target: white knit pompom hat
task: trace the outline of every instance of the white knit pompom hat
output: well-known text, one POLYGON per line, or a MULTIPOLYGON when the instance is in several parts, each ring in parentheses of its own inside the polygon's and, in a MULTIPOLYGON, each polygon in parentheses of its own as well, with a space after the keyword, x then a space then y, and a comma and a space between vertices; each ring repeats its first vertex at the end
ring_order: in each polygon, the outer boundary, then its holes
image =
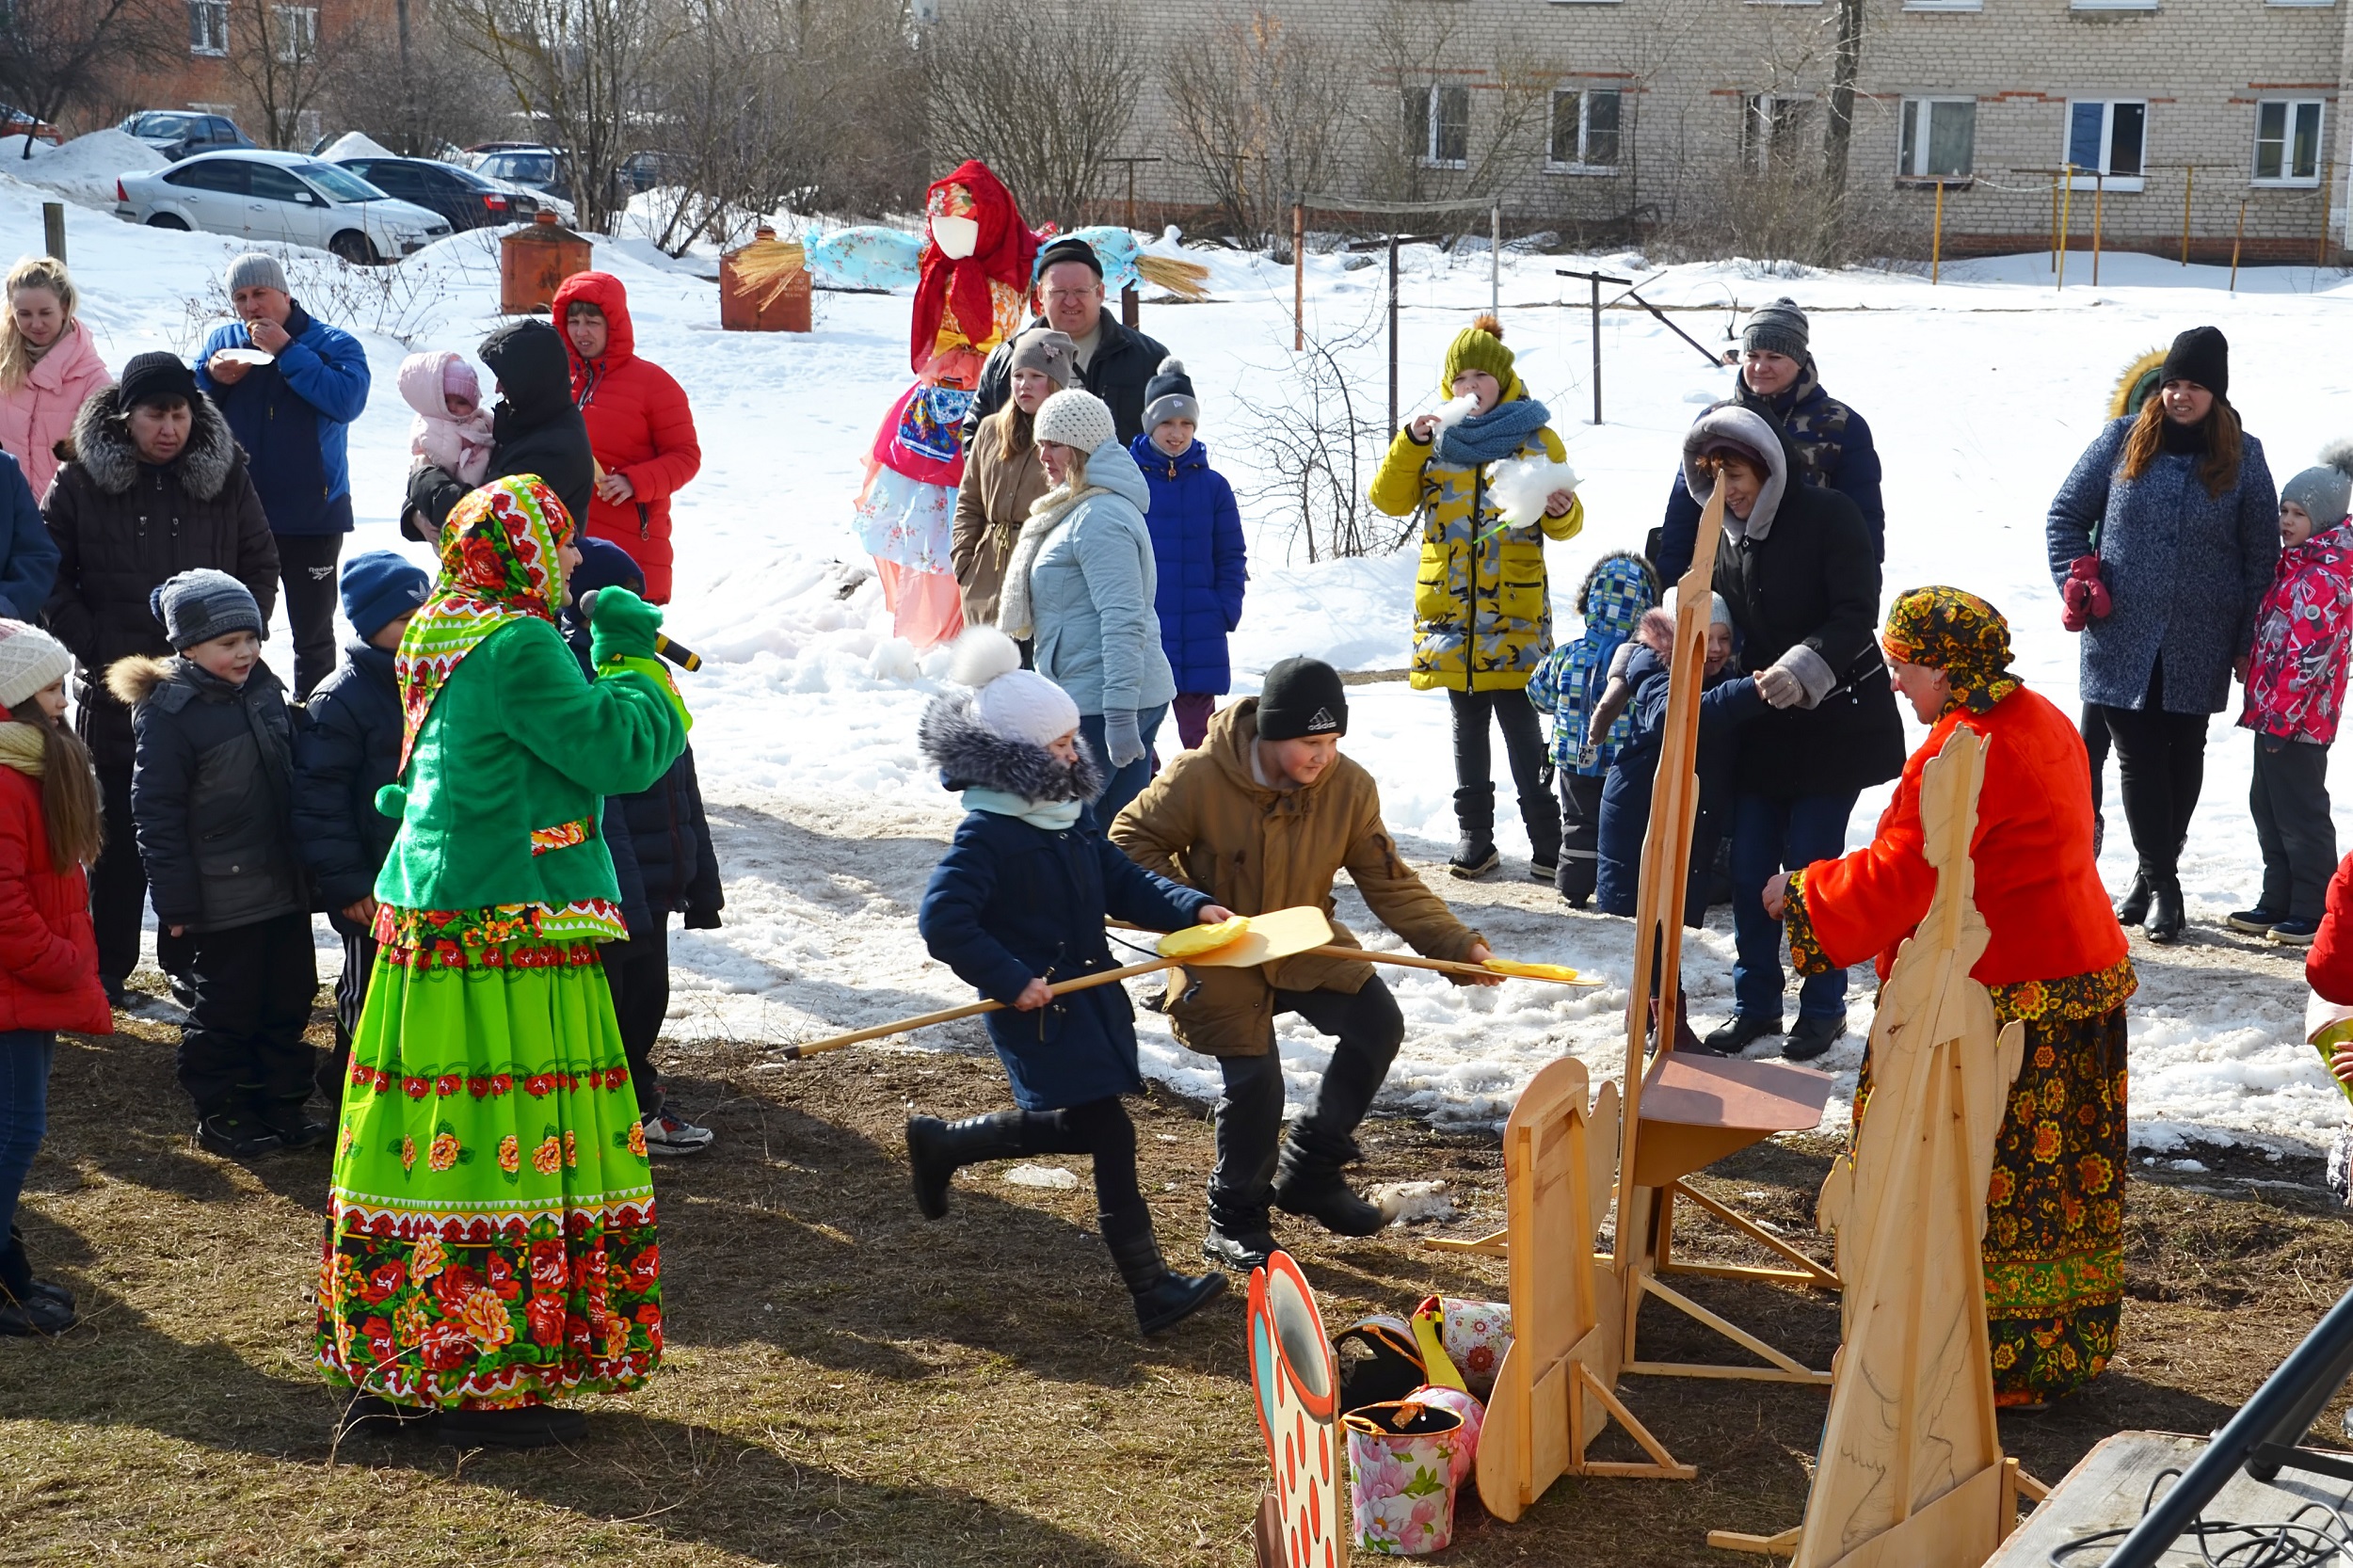
POLYGON ((0 707, 12 709, 50 685, 72 675, 73 665, 72 655, 60 642, 45 632, 25 622, 0 618, 0 707))
POLYGON ((1052 441, 1088 455, 1115 439, 1116 427, 1112 414, 1104 402, 1088 391, 1073 387, 1054 392, 1038 408, 1032 430, 1036 441, 1052 441))
POLYGON ((974 709, 983 726, 1000 737, 1044 746, 1078 729, 1080 716, 1073 699, 1061 687, 1040 674, 1021 668, 1019 649, 1010 637, 992 626, 976 626, 965 632, 955 645, 949 673, 950 680, 975 689, 974 709))

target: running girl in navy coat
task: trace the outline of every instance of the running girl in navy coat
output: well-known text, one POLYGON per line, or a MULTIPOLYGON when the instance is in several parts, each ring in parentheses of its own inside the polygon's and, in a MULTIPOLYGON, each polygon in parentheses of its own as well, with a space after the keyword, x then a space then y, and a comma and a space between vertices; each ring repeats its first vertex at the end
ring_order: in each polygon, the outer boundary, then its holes
POLYGON ((1182 362, 1171 356, 1148 384, 1143 432, 1128 444, 1151 488, 1146 520, 1153 540, 1157 569, 1156 607, 1163 645, 1178 691, 1171 705, 1183 750, 1200 746, 1218 696, 1231 690, 1227 635, 1238 627, 1247 581, 1246 552, 1236 503, 1228 481, 1209 466, 1208 449, 1195 436, 1202 412, 1182 362))
POLYGON ((1135 1131, 1119 1096, 1142 1091, 1130 1001, 1116 983, 1053 997, 1049 984, 1114 968, 1103 924, 1107 915, 1159 931, 1231 918, 1205 895, 1143 870, 1107 842, 1087 808, 1103 785, 1100 764, 1080 746, 1077 704, 1045 677, 1020 669, 1018 650, 1004 633, 984 626, 960 639, 950 677, 973 692, 936 697, 921 718, 918 744, 969 811, 926 888, 918 924, 930 952, 1006 1010, 987 1015, 987 1026, 1020 1108, 949 1124, 933 1117, 910 1117, 907 1133, 916 1199, 928 1219, 945 1215, 950 1178, 962 1164, 1041 1153, 1091 1154, 1102 1233, 1134 1301, 1140 1327, 1147 1335, 1174 1324, 1224 1289, 1224 1275, 1184 1276, 1165 1269, 1137 1181, 1135 1131))

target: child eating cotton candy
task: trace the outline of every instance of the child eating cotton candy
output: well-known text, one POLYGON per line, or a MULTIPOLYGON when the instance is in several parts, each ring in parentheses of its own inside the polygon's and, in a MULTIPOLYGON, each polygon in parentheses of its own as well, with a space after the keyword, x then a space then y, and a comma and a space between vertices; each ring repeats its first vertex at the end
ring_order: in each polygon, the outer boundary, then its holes
POLYGON ((410 434, 411 455, 449 472, 470 486, 480 484, 486 474, 493 441, 492 419, 482 404, 480 383, 472 368, 460 355, 446 350, 408 355, 397 371, 397 387, 403 398, 416 412, 410 434))

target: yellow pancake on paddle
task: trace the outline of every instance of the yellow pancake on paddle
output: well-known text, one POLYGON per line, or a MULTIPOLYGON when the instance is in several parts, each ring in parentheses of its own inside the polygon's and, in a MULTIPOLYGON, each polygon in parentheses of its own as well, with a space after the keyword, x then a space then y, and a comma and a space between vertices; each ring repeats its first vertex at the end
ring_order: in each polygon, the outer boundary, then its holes
POLYGON ((1487 970, 1503 975, 1569 984, 1577 983, 1580 971, 1564 966, 1513 961, 1491 957, 1481 966, 1487 970))
POLYGON ((1244 937, 1250 930, 1250 919, 1244 916, 1236 916, 1212 924, 1198 925, 1164 935, 1158 943, 1156 951, 1162 956, 1179 959, 1198 957, 1231 946, 1244 937))

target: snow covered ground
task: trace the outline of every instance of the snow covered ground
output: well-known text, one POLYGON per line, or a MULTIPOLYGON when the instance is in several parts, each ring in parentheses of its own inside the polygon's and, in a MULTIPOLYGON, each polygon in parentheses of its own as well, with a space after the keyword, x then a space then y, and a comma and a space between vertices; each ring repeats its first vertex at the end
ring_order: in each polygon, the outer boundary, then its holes
MULTIPOLYGON (((905 382, 906 298, 821 294, 810 336, 721 334, 713 285, 635 242, 600 245, 598 262, 628 283, 641 351, 679 376, 693 397, 706 462, 677 505, 679 590, 669 628, 710 663, 685 680, 728 887, 726 929, 673 935, 673 1032, 789 1043, 969 999, 916 938, 913 905, 955 813, 916 756, 913 727, 944 662, 895 641, 847 523, 873 425, 905 382)), ((2064 707, 2075 703, 2075 656, 2043 566, 2041 521, 2050 495, 2097 428, 2119 367, 2189 324, 2218 323, 2233 344, 2233 398, 2282 479, 2345 429, 2348 369, 2320 345, 2341 340, 2353 284, 2310 268, 2249 269, 2230 296, 2223 272, 2111 253, 2095 292, 2083 255, 2057 292, 2042 255, 1946 266, 1943 280, 1870 271, 1782 276, 1737 264, 1671 268, 1644 290, 1702 343, 1724 344, 1729 312, 1787 294, 1808 308, 1826 384, 1868 417, 1887 469, 1888 593, 1939 581, 1977 590, 2010 615, 2026 679, 2064 707)), ((2218 722, 2185 872, 2197 939, 2168 954, 2135 946, 2144 982, 2132 1018, 2135 1130, 2160 1151, 2185 1136, 2324 1141, 2346 1109, 2298 1036, 2303 994, 2295 962, 2218 933, 2219 914, 2252 898, 2259 861, 2246 806, 2249 741, 2218 722)), ((1659 516, 1684 428, 1729 378, 1649 316, 1611 311, 1602 324, 1607 424, 1593 426, 1589 316, 1556 265, 1651 277, 1640 256, 1507 256, 1501 286, 1509 340, 1584 478, 1585 534, 1548 552, 1560 605, 1598 550, 1637 547, 1659 516)), ((1534 1068, 1566 1049, 1616 1075, 1625 991, 1575 992, 1521 982, 1477 993, 1391 970, 1411 1027, 1385 1104, 1448 1121, 1498 1121, 1534 1068)), ((483 235, 456 235, 372 284, 314 258, 296 287, 336 298, 367 336, 378 392, 352 439, 360 548, 393 547, 408 414, 391 389, 404 345, 470 349, 497 320, 495 260, 483 235)), ((1413 553, 1309 566, 1304 547, 1246 502, 1255 575, 1235 650, 1240 692, 1280 656, 1312 651, 1350 669, 1396 670, 1405 663, 1413 553)), ((1212 303, 1146 306, 1144 327, 1186 359, 1207 411, 1204 437, 1241 491, 1254 488, 1239 400, 1277 401, 1289 362, 1290 273, 1229 252, 1196 251, 1214 266, 1212 303)), ((127 228, 100 210, 73 211, 71 255, 102 350, 113 364, 149 347, 189 351, 210 323, 212 283, 233 241, 127 228)), ((1408 853, 1435 862, 1452 838, 1446 703, 1396 681, 1354 687, 1349 749, 1373 770, 1408 853)), ((1631 962, 1626 922, 1565 912, 1549 890, 1524 881, 1471 886, 1440 885, 1510 956, 1569 963, 1622 981, 1631 962)), ((1488 261, 1408 249, 1401 332, 1405 412, 1433 404, 1442 345, 1489 298, 1488 261)), ((1375 319, 1383 272, 1310 257, 1309 329, 1339 337, 1375 319)), ((1686 948, 1692 1006, 1704 1028, 1728 1010, 1731 941, 1722 910, 1686 948)), ((1190 1094, 1209 1094, 1216 1075, 1143 1016, 1146 1072, 1190 1094)), ((0 223, 34 246, 41 196, 0 164, 0 223)), ((1386 388, 1381 339, 1371 334, 1344 359, 1377 419, 1386 388)), ((1294 1095, 1312 1083, 1325 1054, 1295 1023, 1282 1038, 1294 1095)), ((1848 1038, 1826 1061, 1851 1080, 1870 1005, 1858 986, 1848 1038)), ((2114 886, 2130 872, 2120 821, 2104 868, 2114 886)), ((1525 877, 1526 843, 1504 827, 1505 876, 1525 877)), ((1884 792, 1858 809, 1851 835, 1866 839, 1884 792)))

